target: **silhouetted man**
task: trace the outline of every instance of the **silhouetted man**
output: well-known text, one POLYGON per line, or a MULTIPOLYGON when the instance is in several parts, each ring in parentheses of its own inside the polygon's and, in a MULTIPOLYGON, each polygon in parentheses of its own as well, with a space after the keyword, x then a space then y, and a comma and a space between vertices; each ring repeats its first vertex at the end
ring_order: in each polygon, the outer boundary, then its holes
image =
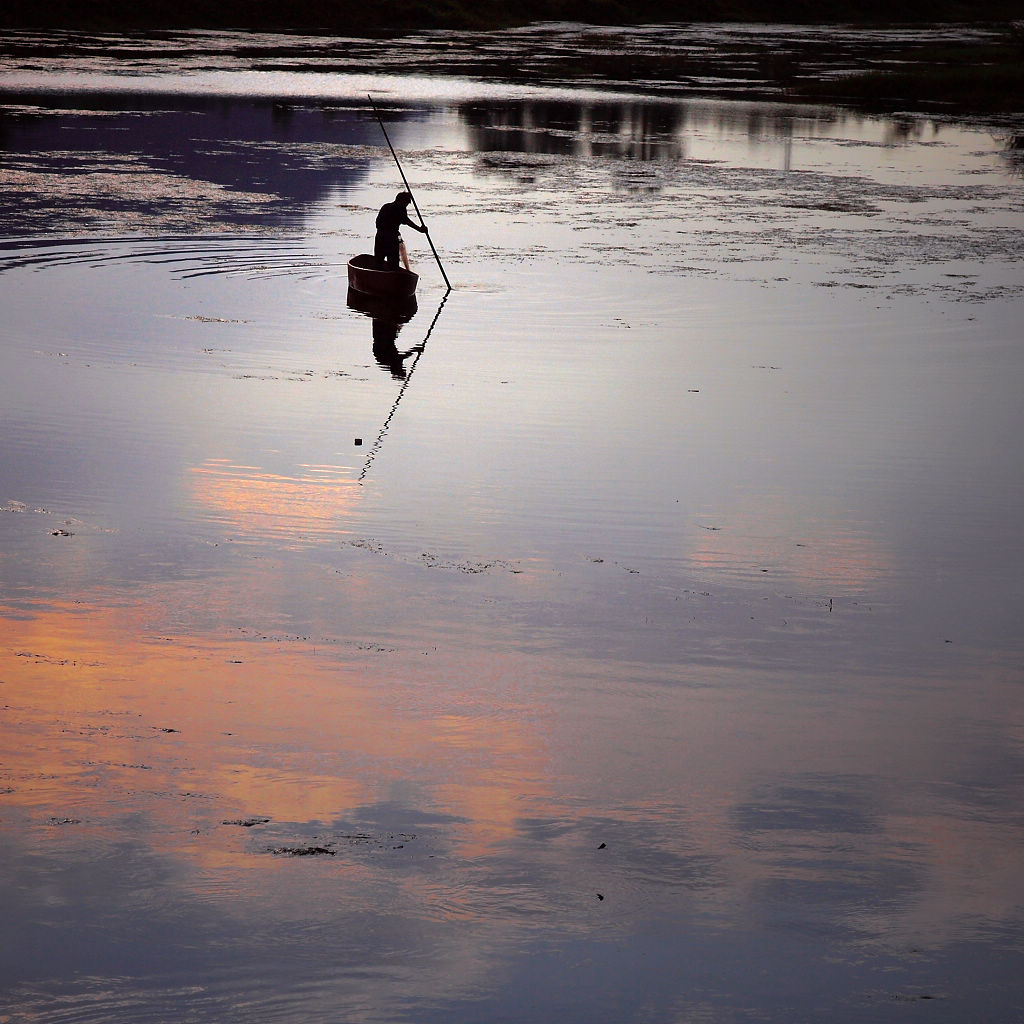
POLYGON ((427 233, 427 228, 421 224, 417 225, 408 218, 408 208, 413 196, 408 192, 401 192, 396 195, 395 200, 382 206, 376 218, 376 234, 374 244, 374 255, 379 269, 399 270, 400 226, 407 225, 422 233, 427 233))

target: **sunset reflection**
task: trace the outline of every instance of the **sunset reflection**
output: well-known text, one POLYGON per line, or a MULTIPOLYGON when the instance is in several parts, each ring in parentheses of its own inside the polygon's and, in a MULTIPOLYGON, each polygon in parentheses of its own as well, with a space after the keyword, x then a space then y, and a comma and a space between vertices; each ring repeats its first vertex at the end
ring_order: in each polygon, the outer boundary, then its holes
MULTIPOLYGON (((879 948, 941 944, 997 922, 1012 923, 1021 895, 1014 872, 1012 823, 976 819, 986 776, 967 773, 960 788, 938 783, 970 748, 944 745, 940 738, 963 713, 962 698, 947 680, 894 700, 890 677, 811 680, 800 675, 680 666, 642 673, 622 662, 518 651, 509 643, 425 646, 411 634, 395 650, 349 642, 342 634, 315 640, 243 626, 226 633, 173 632, 162 613, 222 584, 154 586, 136 603, 105 604, 99 599, 5 614, 0 659, 4 706, 3 812, 22 853, 94 857, 125 844, 158 860, 177 888, 201 901, 255 900, 243 914, 272 905, 276 921, 329 922, 386 896, 406 921, 472 928, 478 943, 463 952, 470 979, 486 975, 487 948, 500 947, 528 925, 585 938, 600 906, 623 935, 694 918, 731 921, 740 910, 769 931, 800 907, 828 906, 839 927, 879 948), (924 727, 908 738, 908 719, 924 727)), ((429 613, 467 579, 423 571, 437 582, 407 608, 430 629, 429 613)), ((1005 681, 998 672, 975 680, 977 706, 1005 704, 1005 681)), ((539 576, 527 585, 538 600, 546 587, 539 576)), ((228 608, 230 593, 203 598, 228 608)))
POLYGON ((7 744, 5 806, 22 808, 37 825, 74 818, 77 825, 115 827, 124 813, 148 822, 149 841, 178 847, 190 833, 202 838, 187 844, 189 857, 224 865, 231 837, 252 835, 246 828, 224 829, 224 821, 257 821, 262 825, 324 830, 359 809, 387 802, 413 779, 424 811, 455 815, 461 823, 458 849, 475 857, 515 834, 518 806, 528 787, 533 802, 541 796, 538 737, 506 710, 483 707, 455 714, 462 701, 455 678, 424 700, 422 678, 406 678, 407 660, 393 666, 387 654, 345 653, 295 638, 284 640, 241 633, 236 639, 140 634, 135 629, 153 610, 73 606, 38 611, 5 624, 0 672, 10 710, 16 709, 18 744, 7 744))
POLYGON ((338 466, 305 466, 303 475, 289 476, 271 473, 254 466, 242 466, 222 459, 209 459, 190 470, 189 483, 192 499, 199 508, 208 510, 220 525, 242 539, 272 536, 296 541, 325 533, 338 532, 340 523, 361 503, 364 494, 359 483, 338 466))
POLYGON ((787 495, 761 491, 752 507, 750 497, 743 497, 719 516, 705 515, 688 555, 695 565, 716 575, 782 575, 790 584, 820 595, 869 593, 892 576, 895 568, 893 554, 887 547, 885 540, 838 508, 819 510, 794 507, 787 495))

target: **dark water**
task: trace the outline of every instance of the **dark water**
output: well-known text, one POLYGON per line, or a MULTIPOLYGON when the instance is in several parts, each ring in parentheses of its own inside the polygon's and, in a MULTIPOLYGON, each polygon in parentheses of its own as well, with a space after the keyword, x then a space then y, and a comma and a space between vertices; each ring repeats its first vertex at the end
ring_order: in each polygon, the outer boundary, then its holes
POLYGON ((1014 129, 694 96, 603 72, 522 76, 524 59, 555 68, 565 50, 711 47, 676 28, 589 36, 554 26, 491 36, 419 36, 389 51, 385 74, 355 45, 305 57, 293 41, 203 35, 175 38, 158 60, 121 40, 44 61, 12 54, 0 69, 2 345, 0 349, 0 821, 4 890, 0 935, 0 1019, 8 1021, 788 1021, 1019 1020, 1024 772, 1021 648, 1021 180, 1006 144, 1014 129), (449 293, 420 234, 406 238, 421 280, 416 307, 396 316, 349 303, 344 263, 369 246, 373 213, 401 184, 364 94, 374 92, 454 289, 449 293))

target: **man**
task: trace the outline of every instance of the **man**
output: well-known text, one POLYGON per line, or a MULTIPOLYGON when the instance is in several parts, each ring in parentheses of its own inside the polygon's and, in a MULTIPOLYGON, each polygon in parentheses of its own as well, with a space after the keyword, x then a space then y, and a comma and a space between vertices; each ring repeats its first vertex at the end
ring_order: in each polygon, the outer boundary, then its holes
POLYGON ((427 234, 427 228, 421 224, 417 225, 408 218, 408 207, 412 200, 410 192, 400 192, 396 196, 395 200, 382 206, 376 218, 376 232, 374 244, 374 255, 379 269, 399 270, 400 226, 407 225, 422 233, 427 234))

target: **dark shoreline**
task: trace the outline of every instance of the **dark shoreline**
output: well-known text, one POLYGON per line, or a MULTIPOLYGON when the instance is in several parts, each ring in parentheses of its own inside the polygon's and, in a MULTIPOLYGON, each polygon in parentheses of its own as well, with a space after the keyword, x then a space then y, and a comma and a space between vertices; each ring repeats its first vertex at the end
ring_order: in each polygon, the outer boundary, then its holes
POLYGON ((199 29, 309 33, 336 33, 358 36, 394 36, 422 29, 498 29, 542 21, 577 21, 592 24, 627 24, 697 22, 822 24, 831 23, 873 25, 948 22, 973 23, 1009 22, 1024 15, 1019 0, 985 0, 976 4, 965 0, 908 0, 897 8, 886 0, 862 0, 855 9, 840 0, 708 0, 634 0, 512 0, 508 2, 467 3, 462 0, 379 0, 372 4, 335 0, 292 0, 285 6, 274 0, 149 0, 145 4, 134 0, 51 0, 43 5, 31 0, 20 0, 0 10, 0 29, 38 29, 79 31, 147 31, 199 29))
POLYGON ((802 82, 793 92, 795 98, 834 103, 879 112, 908 109, 957 115, 1024 113, 1024 26, 1018 23, 1007 26, 999 36, 987 41, 971 41, 957 45, 927 46, 893 52, 883 65, 828 81, 802 82))
MULTIPOLYGON (((399 33, 365 21, 361 27, 299 27, 306 0, 294 0, 295 16, 288 27, 258 24, 267 7, 255 0, 246 27, 230 26, 233 0, 216 9, 206 2, 186 3, 179 11, 180 26, 171 27, 171 15, 159 5, 145 9, 148 27, 123 21, 107 27, 73 25, 61 15, 69 5, 60 0, 41 13, 22 11, 25 20, 45 17, 58 25, 1 29, 19 14, 8 10, 0 14, 0 57, 45 59, 107 54, 119 59, 157 59, 229 51, 234 58, 307 58, 311 64, 340 57, 369 75, 377 68, 385 38, 420 35, 423 74, 436 70, 437 46, 448 46, 442 57, 448 73, 495 74, 511 80, 564 82, 597 78, 613 88, 653 82, 663 95, 698 95, 759 100, 823 103, 877 113, 910 112, 955 116, 1024 115, 1024 22, 930 20, 919 24, 882 25, 846 22, 811 38, 803 32, 829 23, 775 20, 773 32, 751 39, 762 21, 665 21, 659 24, 700 33, 713 28, 722 38, 692 47, 663 47, 571 46, 536 57, 521 45, 518 53, 490 54, 486 32, 501 29, 452 23, 444 27, 450 36, 429 36, 449 7, 431 7, 434 23, 422 26, 404 22, 399 33), (230 37, 203 37, 206 30, 228 32, 230 37)), ((562 4, 532 5, 529 9, 566 11, 564 24, 549 26, 567 37, 592 38, 603 30, 593 15, 618 9, 611 3, 589 9, 589 20, 568 21, 574 0, 562 4)), ((618 25, 641 25, 642 7, 630 18, 608 19, 618 25)), ((111 0, 98 14, 109 16, 123 8, 122 0, 111 0)), ((394 0, 385 0, 369 18, 398 7, 394 0)), ((974 11, 991 14, 1001 6, 994 2, 974 11)), ((425 7, 403 7, 403 16, 418 11, 426 18, 425 7)))

